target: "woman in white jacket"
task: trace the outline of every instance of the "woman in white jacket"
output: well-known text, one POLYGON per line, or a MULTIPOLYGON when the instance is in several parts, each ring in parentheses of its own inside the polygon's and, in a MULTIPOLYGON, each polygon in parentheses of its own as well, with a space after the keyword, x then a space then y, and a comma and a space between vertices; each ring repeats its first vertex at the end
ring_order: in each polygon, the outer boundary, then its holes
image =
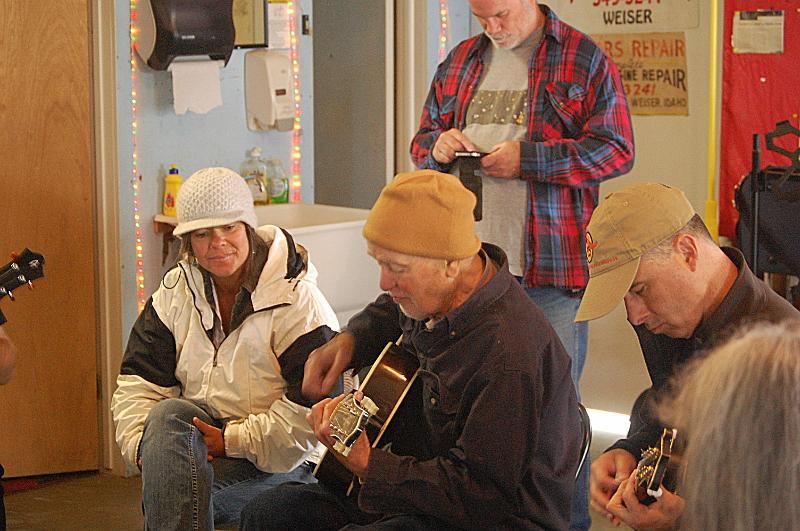
POLYGON ((257 222, 248 188, 241 176, 226 168, 207 168, 194 173, 179 190, 176 207, 178 220, 174 233, 182 238, 181 261, 167 273, 135 323, 129 339, 111 406, 116 427, 116 440, 129 467, 139 466, 143 477, 143 504, 147 529, 212 529, 214 525, 237 522, 242 505, 260 492, 285 481, 314 481, 308 461, 319 445, 306 420, 309 405, 299 394, 305 358, 312 350, 330 340, 338 326, 335 315, 316 285, 316 272, 305 251, 287 232, 275 226, 256 227, 257 222))

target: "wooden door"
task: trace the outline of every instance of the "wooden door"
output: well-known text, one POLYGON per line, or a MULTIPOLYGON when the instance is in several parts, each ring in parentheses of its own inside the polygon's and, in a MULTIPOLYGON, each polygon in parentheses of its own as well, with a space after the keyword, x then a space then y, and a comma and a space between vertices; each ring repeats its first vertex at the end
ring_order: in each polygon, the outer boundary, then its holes
POLYGON ((16 373, 8 385, 0 387, 0 460, 10 477, 95 469, 100 467, 98 427, 95 264, 93 216, 94 202, 89 14, 88 0, 0 0, 0 190, 3 200, 0 209, 0 256, 25 247, 45 254, 45 275, 32 292, 18 288, 16 303, 4 298, 0 303, 8 319, 7 329, 19 350, 16 373))

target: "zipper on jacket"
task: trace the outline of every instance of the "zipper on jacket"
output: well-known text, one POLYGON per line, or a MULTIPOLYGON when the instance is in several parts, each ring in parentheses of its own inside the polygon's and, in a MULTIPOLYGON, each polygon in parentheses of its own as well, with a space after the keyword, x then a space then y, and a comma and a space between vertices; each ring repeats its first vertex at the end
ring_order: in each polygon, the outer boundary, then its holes
MULTIPOLYGON (((275 305, 267 307, 257 310, 255 310, 245 318, 237 329, 242 327, 246 322, 249 319, 253 316, 260 313, 274 310, 278 308, 291 305, 288 303, 280 303, 275 305)), ((225 342, 229 338, 231 334, 225 336, 221 342, 220 341, 219 347, 214 347, 214 355, 212 361, 212 368, 216 368, 218 365, 218 353, 222 346, 225 342)), ((274 329, 273 332, 273 337, 271 338, 271 342, 275 341, 274 340, 274 329)))

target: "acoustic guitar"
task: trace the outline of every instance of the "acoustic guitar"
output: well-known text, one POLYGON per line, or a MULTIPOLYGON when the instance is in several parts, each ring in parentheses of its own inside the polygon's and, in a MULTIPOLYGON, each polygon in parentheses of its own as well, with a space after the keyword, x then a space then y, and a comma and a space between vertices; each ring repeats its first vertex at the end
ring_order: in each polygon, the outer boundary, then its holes
POLYGON ((349 496, 352 492, 356 479, 354 475, 333 455, 333 451, 346 455, 361 433, 365 431, 374 449, 387 443, 386 432, 416 379, 419 369, 419 363, 415 354, 404 348, 399 341, 388 343, 366 376, 360 389, 364 396, 359 402, 351 392, 337 407, 331 418, 332 435, 336 441, 334 450, 326 450, 313 473, 319 481, 349 496))
MULTIPOLYGON (((18 255, 12 255, 12 261, 6 264, 0 268, 0 299, 7 296, 13 301, 14 299, 13 290, 23 285, 27 285, 32 288, 32 281, 37 279, 43 277, 43 272, 44 258, 41 254, 33 252, 26 248, 18 255)), ((6 320, 0 310, 0 323, 6 320)))
POLYGON ((677 435, 677 430, 665 428, 662 433, 659 448, 651 447, 642 452, 642 456, 635 471, 635 493, 640 502, 645 505, 649 505, 655 502, 663 493, 661 486, 665 476, 672 452, 672 447, 677 435))

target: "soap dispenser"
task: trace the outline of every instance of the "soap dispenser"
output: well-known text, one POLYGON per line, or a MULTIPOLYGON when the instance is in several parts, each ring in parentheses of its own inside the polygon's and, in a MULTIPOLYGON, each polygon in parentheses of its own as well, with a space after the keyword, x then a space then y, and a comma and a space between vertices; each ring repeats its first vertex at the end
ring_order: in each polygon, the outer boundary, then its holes
POLYGON ((248 153, 249 157, 244 163, 242 167, 242 176, 245 180, 252 195, 254 204, 259 205, 265 205, 269 203, 269 197, 267 179, 267 164, 261 157, 261 151, 259 147, 254 147, 248 153))

